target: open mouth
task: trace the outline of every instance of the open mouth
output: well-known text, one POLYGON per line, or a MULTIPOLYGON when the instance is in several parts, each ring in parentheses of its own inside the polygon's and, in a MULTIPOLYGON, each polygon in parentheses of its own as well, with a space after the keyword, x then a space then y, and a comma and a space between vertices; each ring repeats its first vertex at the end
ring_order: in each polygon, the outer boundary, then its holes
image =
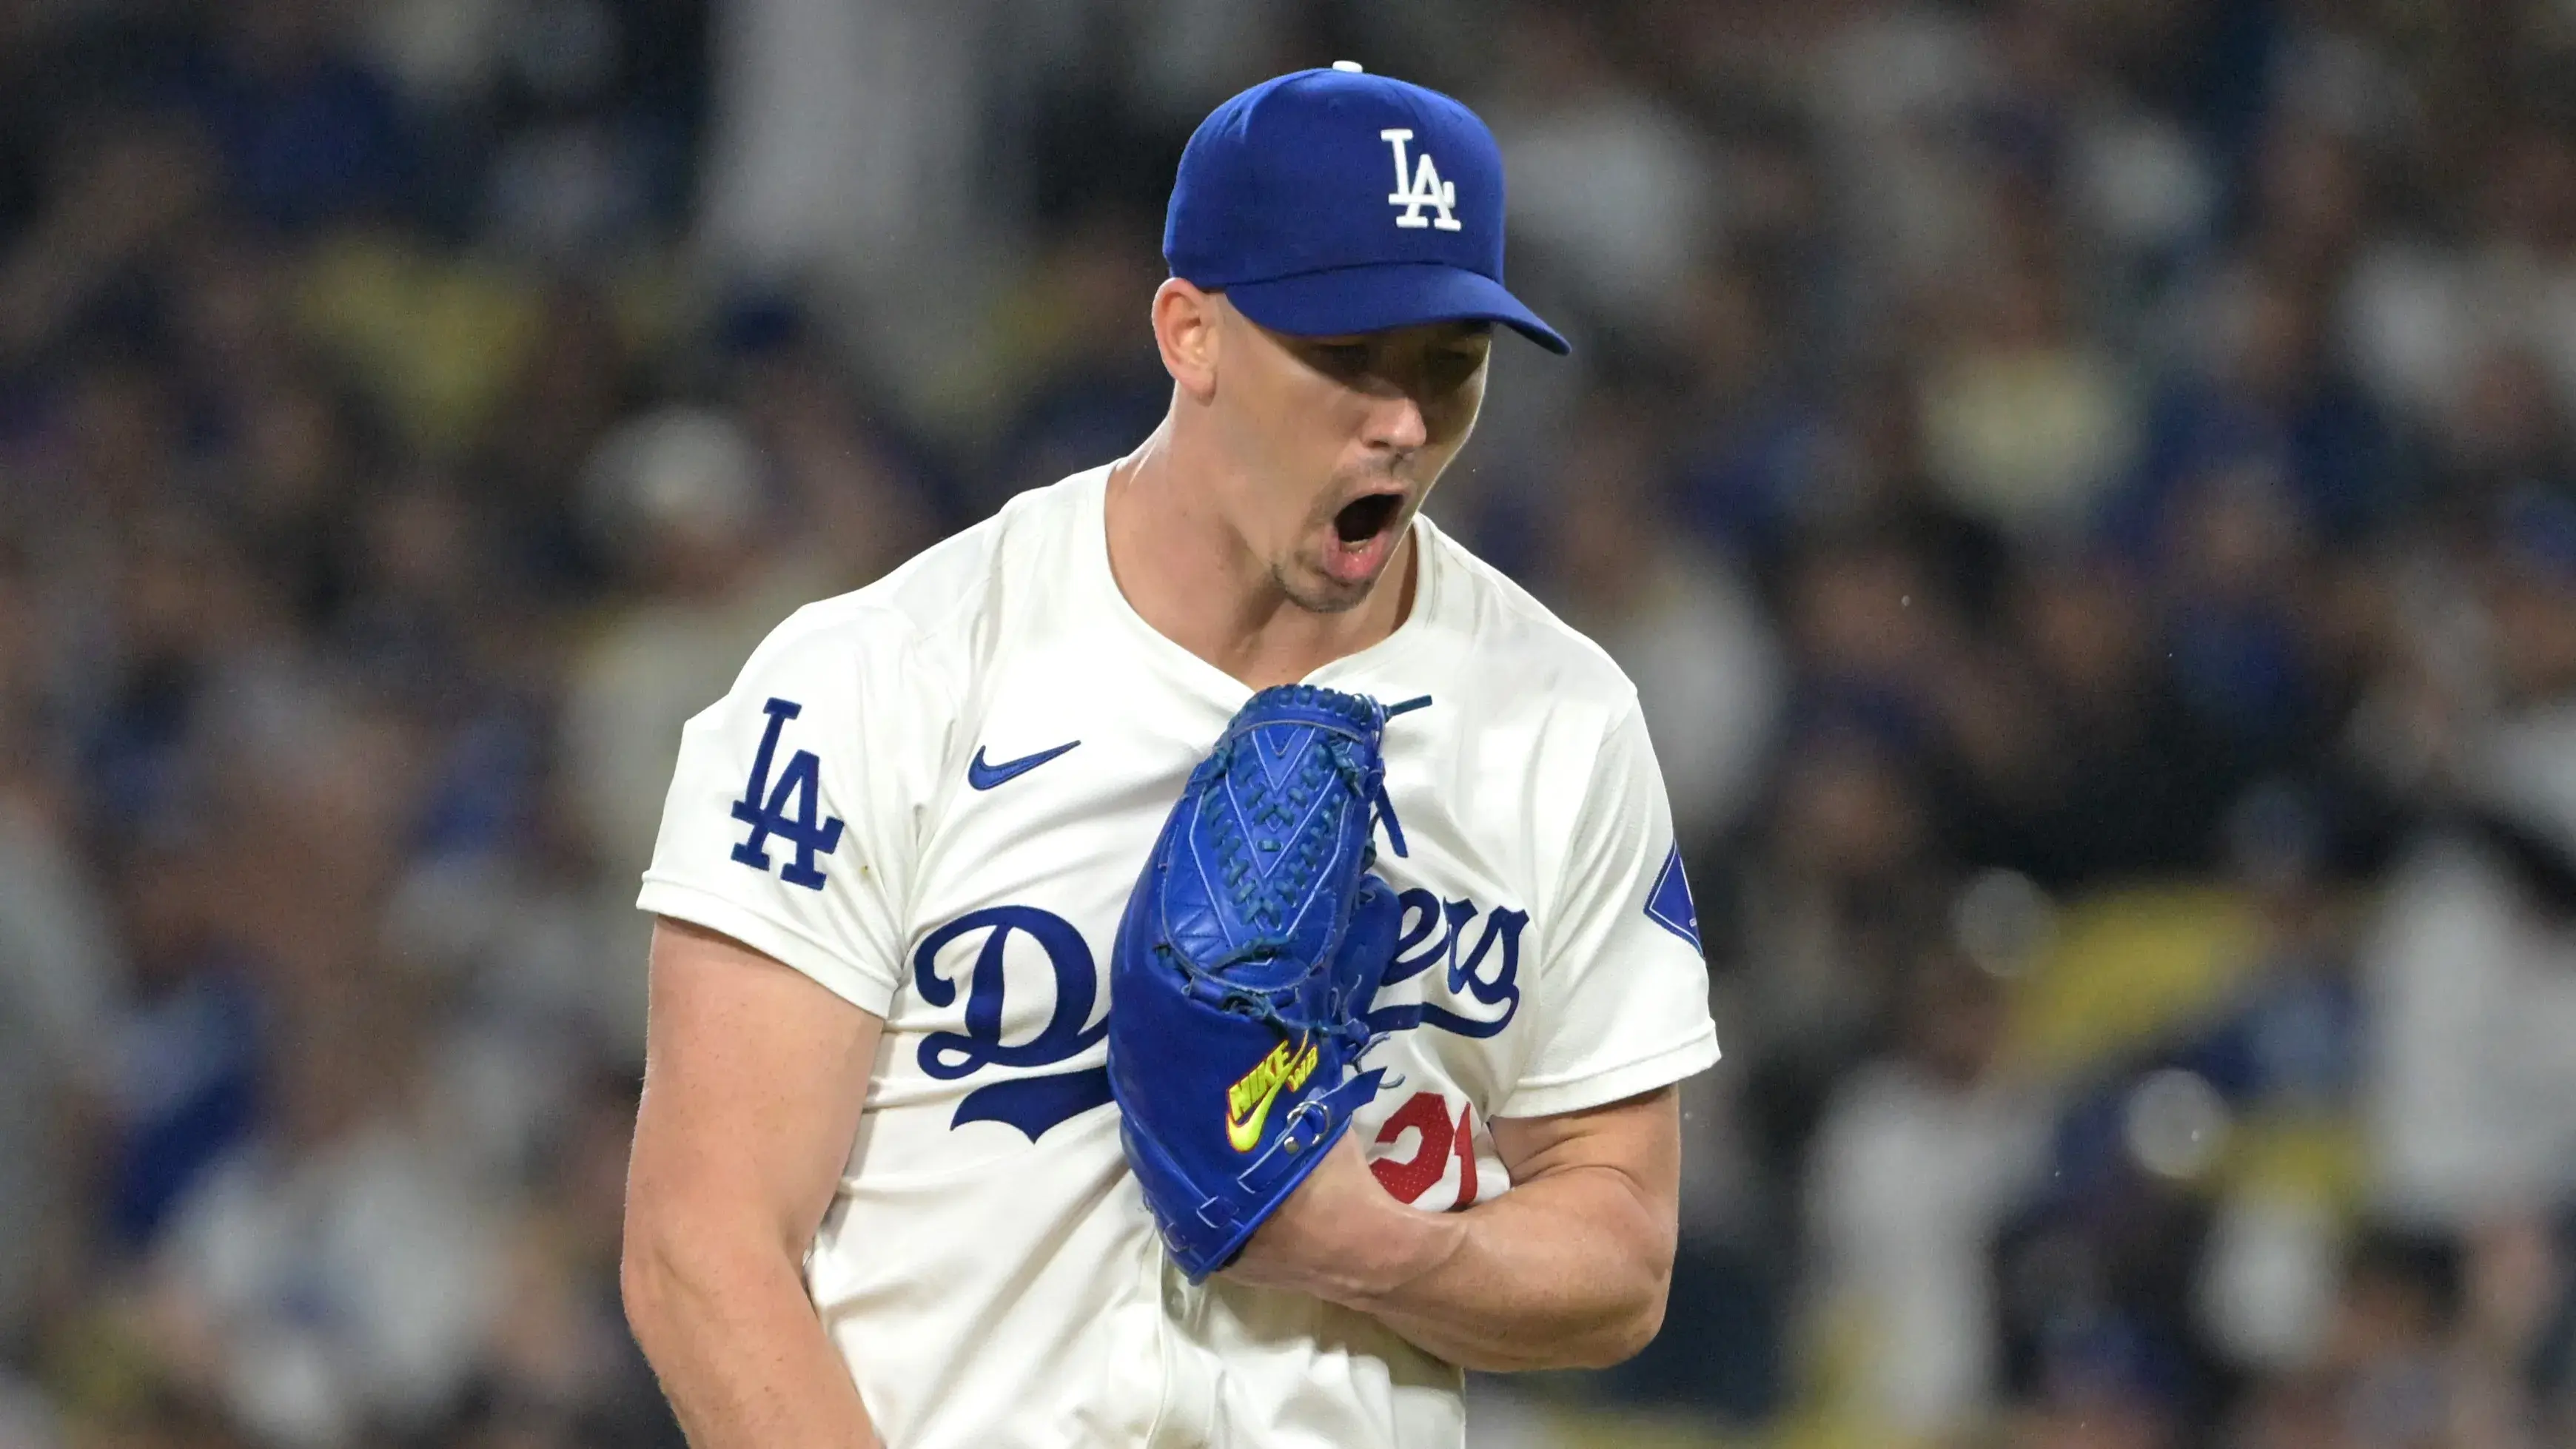
POLYGON ((1336 536, 1346 546, 1360 544, 1383 532, 1392 521, 1401 505, 1401 495, 1382 493, 1362 497, 1345 506, 1333 518, 1336 536))
POLYGON ((1332 518, 1334 544, 1326 550, 1325 571, 1346 586, 1365 586, 1378 575, 1395 548, 1394 528, 1403 509, 1404 495, 1398 491, 1367 494, 1343 506, 1332 518))

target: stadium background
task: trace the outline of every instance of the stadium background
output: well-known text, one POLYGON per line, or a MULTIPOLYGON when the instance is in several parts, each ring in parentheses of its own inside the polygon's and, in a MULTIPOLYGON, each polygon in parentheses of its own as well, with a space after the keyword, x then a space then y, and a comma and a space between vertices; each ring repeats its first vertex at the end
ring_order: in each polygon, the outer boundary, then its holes
POLYGON ((675 1442, 614 1306, 620 1177, 640 1036, 641 927, 628 909, 680 723, 794 602, 857 585, 1016 490, 1123 451, 1163 405, 1145 325, 1163 190, 1194 118, 1252 78, 1346 56, 1462 95, 1492 120, 1511 164, 1514 284, 1577 340, 1570 365, 1498 347, 1493 406, 1433 509, 1612 652, 1639 682, 1696 871, 1727 1062, 1691 1089, 1683 1255, 1662 1340, 1626 1369, 1478 1386, 1479 1443, 2119 1449, 2509 1449, 2576 1442, 2576 358, 2576 7, 2563 0, 1418 0, 0 0, 0 1446, 632 1446, 675 1442))

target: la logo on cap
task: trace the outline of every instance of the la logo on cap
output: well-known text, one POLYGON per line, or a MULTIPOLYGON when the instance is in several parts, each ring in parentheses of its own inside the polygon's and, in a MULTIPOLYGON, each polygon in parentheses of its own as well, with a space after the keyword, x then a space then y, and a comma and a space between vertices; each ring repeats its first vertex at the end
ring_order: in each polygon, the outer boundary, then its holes
POLYGON ((1410 128, 1388 128, 1378 134, 1392 147, 1396 189, 1386 198, 1390 204, 1404 208, 1394 221, 1401 228, 1422 228, 1428 226, 1448 232, 1463 229, 1452 213, 1455 202, 1455 182, 1443 182, 1428 150, 1422 153, 1408 180, 1407 144, 1415 135, 1410 128), (1438 211, 1437 220, 1421 215, 1426 206, 1438 211))
MULTIPOLYGON (((1419 167, 1409 167, 1406 144, 1416 135, 1410 128, 1391 128, 1379 131, 1380 138, 1392 147, 1396 189, 1388 196, 1388 204, 1404 208, 1395 220, 1398 227, 1419 229, 1427 226, 1446 231, 1457 231, 1463 229, 1454 216, 1455 183, 1443 181, 1427 150, 1419 159, 1419 167), (1421 215, 1425 206, 1438 212, 1437 220, 1421 215)), ((1331 69, 1348 74, 1365 73, 1361 63, 1346 59, 1333 61, 1331 69)))

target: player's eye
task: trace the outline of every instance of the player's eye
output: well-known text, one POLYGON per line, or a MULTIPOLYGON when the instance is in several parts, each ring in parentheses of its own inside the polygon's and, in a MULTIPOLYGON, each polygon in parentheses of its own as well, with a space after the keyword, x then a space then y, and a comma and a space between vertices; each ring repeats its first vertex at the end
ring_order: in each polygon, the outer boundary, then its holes
POLYGON ((1486 358, 1482 349, 1447 348, 1435 352, 1431 359, 1431 369, 1435 383, 1444 388, 1462 387, 1474 375, 1486 358))
POLYGON ((1371 361, 1371 348, 1364 342, 1318 344, 1314 350, 1318 365, 1328 372, 1338 376, 1348 376, 1363 371, 1371 361))

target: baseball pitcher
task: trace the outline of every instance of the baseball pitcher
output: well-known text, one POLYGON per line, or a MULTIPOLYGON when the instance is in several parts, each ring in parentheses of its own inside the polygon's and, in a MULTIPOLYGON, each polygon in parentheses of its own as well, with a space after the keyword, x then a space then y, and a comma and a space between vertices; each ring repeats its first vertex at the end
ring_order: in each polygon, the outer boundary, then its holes
POLYGON ((648 1070, 630 1181, 624 1282, 631 1321, 693 1443, 704 1449, 1036 1449, 1040 1446, 1457 1446, 1463 1371, 1606 1365, 1637 1351, 1659 1327, 1675 1243, 1679 1132, 1673 1085, 1717 1059, 1694 913, 1635 691, 1609 660, 1419 511, 1478 418, 1493 334, 1507 328, 1557 353, 1566 342, 1504 288, 1502 161, 1484 124, 1455 100, 1345 63, 1265 81, 1212 113, 1180 162, 1149 321, 1174 385, 1168 418, 1127 457, 1026 494, 868 588, 802 608, 751 655, 732 691, 690 722, 639 905, 655 915, 648 1070))

